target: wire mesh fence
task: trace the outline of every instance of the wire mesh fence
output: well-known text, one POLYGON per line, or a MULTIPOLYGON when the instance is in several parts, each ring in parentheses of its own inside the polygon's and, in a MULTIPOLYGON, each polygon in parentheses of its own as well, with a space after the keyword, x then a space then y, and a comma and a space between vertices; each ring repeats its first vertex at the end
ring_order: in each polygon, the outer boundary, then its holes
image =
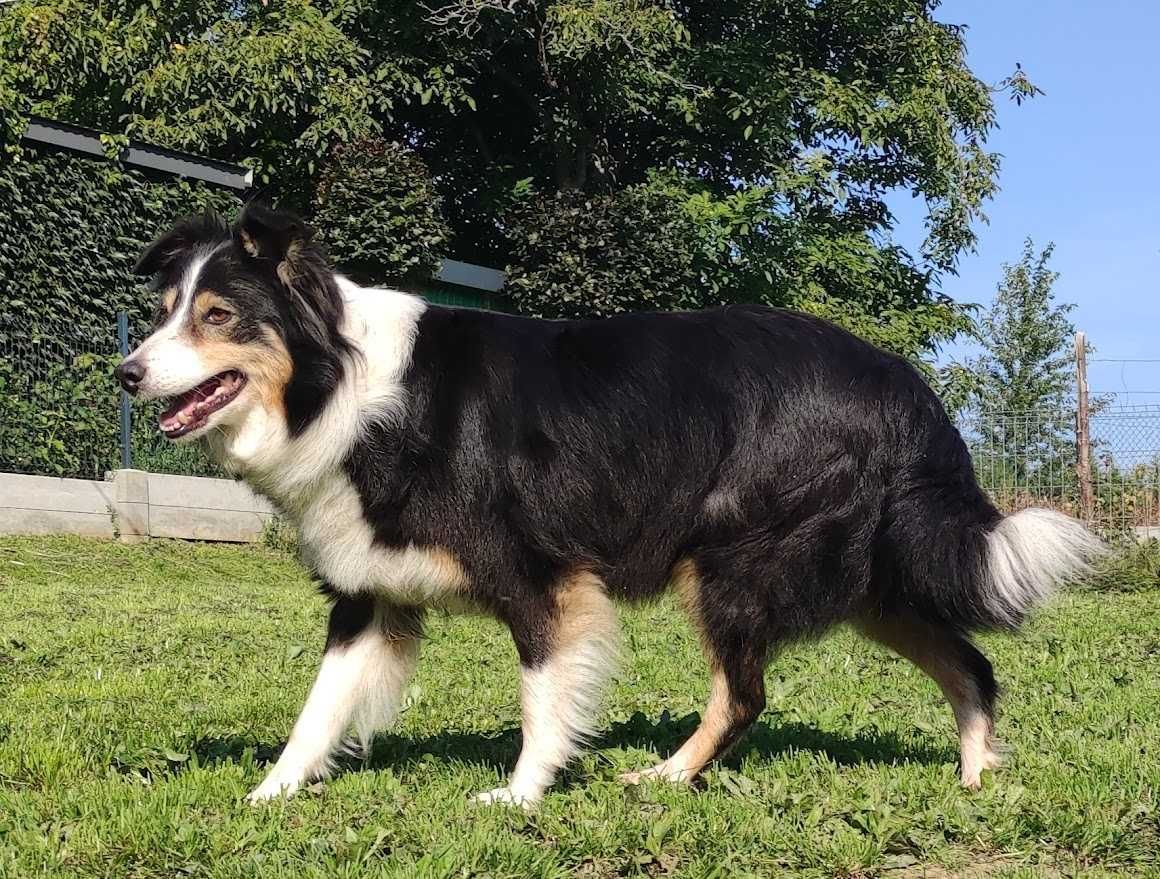
POLYGON ((1090 418, 1092 473, 1094 504, 1093 517, 1096 523, 1112 530, 1147 529, 1152 536, 1160 536, 1160 405, 1113 406, 1098 404, 1090 418))
POLYGON ((118 391, 109 378, 119 354, 115 328, 51 323, 32 328, 0 326, 0 469, 11 472, 69 476, 95 476, 118 465, 119 455, 118 391))
POLYGON ((1091 489, 1091 503, 1084 505, 1081 483, 1085 476, 1079 469, 1075 410, 1069 407, 1028 412, 971 412, 959 418, 959 429, 969 447, 979 483, 1006 513, 1031 506, 1048 506, 1084 519, 1104 533, 1132 532, 1160 535, 1160 405, 1120 405, 1110 396, 1095 403, 1089 417, 1090 464, 1086 476, 1091 489))
MULTIPOLYGON (((111 374, 122 354, 115 321, 106 326, 89 326, 47 321, 34 327, 0 324, 0 472, 100 479, 108 471, 122 466, 121 393, 111 374)), ((128 445, 130 466, 158 472, 207 475, 217 472, 197 446, 175 446, 162 440, 155 427, 158 404, 133 406, 128 445)))

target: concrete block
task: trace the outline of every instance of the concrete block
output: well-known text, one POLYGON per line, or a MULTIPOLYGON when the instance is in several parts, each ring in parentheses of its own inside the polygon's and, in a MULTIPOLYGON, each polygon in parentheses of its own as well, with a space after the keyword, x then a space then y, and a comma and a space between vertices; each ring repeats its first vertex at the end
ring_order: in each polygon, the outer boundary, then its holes
POLYGON ((118 502, 129 503, 149 503, 149 478, 151 474, 145 471, 130 469, 121 469, 112 472, 112 478, 115 488, 115 497, 118 502))
POLYGON ((49 534, 64 533, 110 538, 117 535, 124 542, 144 541, 151 536, 196 540, 257 542, 275 511, 268 502, 254 494, 245 484, 233 480, 156 474, 135 470, 112 471, 107 482, 0 473, 0 534, 49 534))
POLYGON ((111 517, 107 511, 100 513, 25 509, 17 509, 9 507, 0 507, 0 534, 36 536, 68 534, 87 537, 111 539, 115 536, 111 517))
POLYGON ((260 540, 266 524, 273 514, 253 512, 170 506, 152 506, 150 510, 150 536, 184 539, 229 542, 255 542, 260 540))
POLYGON ((0 477, 0 508, 62 511, 103 514, 107 516, 114 503, 114 484, 100 481, 2 473, 0 477))
POLYGON ((117 533, 121 542, 132 543, 146 541, 150 535, 149 473, 140 470, 122 469, 113 472, 114 495, 116 499, 112 512, 117 533))
POLYGON ((265 513, 273 513, 273 508, 266 500, 254 494, 246 484, 235 480, 150 473, 149 478, 149 501, 152 506, 180 506, 216 510, 265 513))

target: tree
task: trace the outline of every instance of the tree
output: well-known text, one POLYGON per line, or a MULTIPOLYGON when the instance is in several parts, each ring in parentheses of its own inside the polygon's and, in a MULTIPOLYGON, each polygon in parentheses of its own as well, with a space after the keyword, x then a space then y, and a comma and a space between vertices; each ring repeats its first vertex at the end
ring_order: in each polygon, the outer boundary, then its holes
POLYGON ((440 66, 413 56, 402 41, 374 55, 361 41, 360 3, 313 3, 308 0, 241 0, 224 4, 200 0, 160 3, 149 0, 112 0, 94 6, 84 0, 19 0, 0 9, 0 113, 10 140, 18 136, 23 116, 34 113, 250 166, 266 195, 302 210, 307 207, 324 160, 335 145, 379 133, 399 103, 422 98, 460 107, 466 97, 440 66))
POLYGON ((1005 265, 992 306, 979 320, 978 339, 984 352, 967 367, 974 381, 974 398, 979 414, 981 450, 991 460, 979 465, 1000 468, 1014 484, 1025 486, 1030 479, 1045 479, 1047 474, 1071 474, 1063 463, 1073 461, 1074 447, 1072 399, 1073 339, 1076 330, 1069 317, 1075 305, 1055 303, 1052 287, 1059 275, 1048 267, 1055 246, 1049 244, 1038 254, 1031 238, 1026 239, 1019 262, 1005 265))
POLYGON ((998 159, 985 145, 995 122, 995 88, 1019 100, 1037 91, 1020 71, 992 89, 965 65, 964 28, 936 21, 937 0, 724 0, 708 3, 589 0, 450 0, 444 6, 387 0, 249 0, 226 4, 181 0, 172 4, 118 0, 93 7, 78 0, 19 0, 0 9, 0 110, 14 135, 24 114, 36 112, 248 164, 258 170, 265 195, 306 211, 316 204, 324 160, 337 145, 376 136, 405 145, 420 155, 443 202, 455 256, 513 268, 516 294, 525 308, 540 313, 597 313, 644 305, 752 301, 799 307, 832 317, 911 357, 926 358, 969 323, 962 309, 939 294, 940 280, 975 243, 973 228, 996 185, 998 159), (915 253, 894 242, 887 195, 901 189, 926 204, 928 237, 915 253), (605 240, 618 242, 603 266, 578 204, 596 206, 605 240), (652 240, 632 261, 624 248, 652 240), (634 263, 632 281, 611 269, 634 263), (555 247, 536 244, 550 227, 555 247))
POLYGON ((1020 261, 1003 266, 1003 279, 998 285, 993 304, 979 320, 978 335, 983 352, 970 366, 978 384, 974 395, 980 408, 989 412, 1019 413, 1067 409, 1072 397, 1073 343, 1075 328, 1069 317, 1075 305, 1055 303, 1052 287, 1059 275, 1048 267, 1055 245, 1049 244, 1037 254, 1033 241, 1029 238, 1025 241, 1020 261))

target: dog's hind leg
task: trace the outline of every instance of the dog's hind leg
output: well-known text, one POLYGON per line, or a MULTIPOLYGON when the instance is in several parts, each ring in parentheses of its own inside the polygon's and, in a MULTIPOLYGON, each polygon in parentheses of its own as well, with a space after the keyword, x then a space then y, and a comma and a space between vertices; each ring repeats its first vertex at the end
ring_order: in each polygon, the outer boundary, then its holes
POLYGON ((1000 760, 993 737, 993 719, 998 690, 990 661, 963 635, 950 627, 935 625, 912 617, 865 617, 856 623, 859 631, 914 663, 937 683, 951 706, 959 732, 961 753, 961 782, 968 788, 977 789, 981 783, 981 771, 998 767, 1000 760))
POLYGON ((333 755, 339 749, 348 730, 353 726, 357 743, 367 754, 375 732, 390 723, 398 712, 406 685, 417 664, 422 621, 420 612, 388 606, 369 597, 352 597, 336 596, 330 615, 326 647, 318 675, 284 750, 266 778, 248 797, 252 803, 291 795, 304 783, 330 774, 333 755))
POLYGON ((677 782, 691 781, 712 761, 726 752, 755 721, 765 707, 764 669, 767 653, 766 637, 755 617, 729 614, 730 620, 718 619, 713 608, 703 601, 703 585, 692 562, 686 559, 678 564, 673 575, 674 586, 687 612, 698 629, 712 669, 712 682, 707 706, 699 726, 685 743, 672 755, 653 767, 621 776, 622 781, 634 783, 653 777, 677 782))
POLYGON ((504 802, 530 806, 537 802, 583 741, 592 736, 601 694, 615 667, 619 651, 619 629, 615 611, 598 577, 584 572, 564 580, 541 609, 520 606, 518 618, 508 619, 521 659, 522 749, 507 786, 476 795, 476 800, 489 803, 504 802))

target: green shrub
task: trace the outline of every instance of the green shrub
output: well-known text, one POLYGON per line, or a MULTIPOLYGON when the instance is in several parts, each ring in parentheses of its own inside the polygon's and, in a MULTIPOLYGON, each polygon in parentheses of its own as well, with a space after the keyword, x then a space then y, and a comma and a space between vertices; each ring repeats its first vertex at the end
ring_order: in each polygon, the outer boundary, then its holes
POLYGON ((297 531, 291 523, 280 516, 274 516, 266 524, 262 531, 261 544, 272 550, 293 556, 297 556, 299 547, 297 531))
POLYGON ((25 150, 0 171, 0 201, 5 217, 4 235, 0 236, 0 324, 18 327, 64 325, 106 327, 114 339, 116 311, 127 310, 137 322, 145 320, 155 304, 131 271, 142 248, 171 224, 175 217, 210 207, 231 214, 238 203, 235 194, 172 178, 156 179, 102 162, 66 154, 25 150))
POLYGON ((117 411, 118 391, 110 376, 119 356, 84 353, 44 365, 36 372, 26 370, 25 365, 10 359, 0 359, 0 470, 58 475, 98 475, 117 466, 119 426, 117 411))
POLYGON ((1137 541, 1125 538, 1113 544, 1113 551, 1098 566, 1095 572, 1084 584, 1086 588, 1100 591, 1123 592, 1134 592, 1160 588, 1160 540, 1137 541))
POLYGON ((399 144, 370 139, 337 146, 323 171, 315 199, 313 219, 327 242, 330 259, 336 266, 360 280, 378 283, 429 277, 435 269, 451 232, 441 213, 441 201, 436 194, 427 168, 414 152, 399 144))
POLYGON ((588 195, 572 190, 522 200, 512 210, 506 221, 512 245, 512 258, 506 290, 519 312, 549 318, 602 316, 638 310, 672 310, 705 305, 697 263, 697 231, 682 204, 667 193, 648 186, 636 186, 608 195, 588 195))

